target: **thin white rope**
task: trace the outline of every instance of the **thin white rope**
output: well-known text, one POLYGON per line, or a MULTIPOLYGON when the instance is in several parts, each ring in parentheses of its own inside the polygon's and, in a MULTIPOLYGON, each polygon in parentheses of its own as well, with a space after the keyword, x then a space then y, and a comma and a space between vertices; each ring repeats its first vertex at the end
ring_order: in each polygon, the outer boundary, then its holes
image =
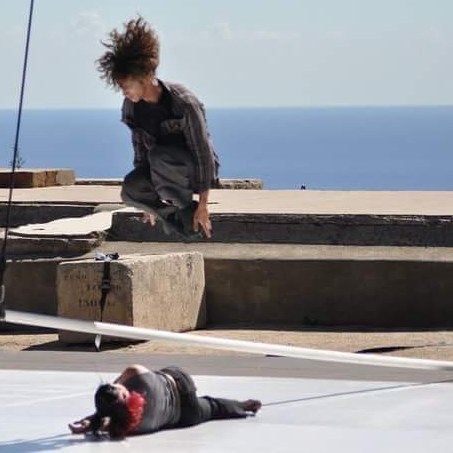
POLYGON ((6 321, 13 323, 44 327, 100 335, 98 334, 129 339, 144 340, 162 340, 186 345, 235 351, 239 352, 278 356, 328 362, 347 363, 351 364, 405 368, 434 370, 453 371, 453 362, 372 355, 313 349, 282 345, 270 344, 212 337, 207 337, 191 334, 169 332, 102 322, 79 320, 10 310, 6 310, 6 321))

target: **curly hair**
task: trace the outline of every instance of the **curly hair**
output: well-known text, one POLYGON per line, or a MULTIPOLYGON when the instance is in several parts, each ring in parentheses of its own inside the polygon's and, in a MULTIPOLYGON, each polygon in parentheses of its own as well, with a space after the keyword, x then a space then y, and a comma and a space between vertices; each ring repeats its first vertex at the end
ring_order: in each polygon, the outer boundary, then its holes
POLYGON ((101 74, 101 79, 105 80, 107 84, 118 90, 120 80, 130 77, 135 77, 137 78, 149 75, 154 75, 159 63, 159 41, 156 33, 140 15, 137 19, 133 19, 124 24, 124 32, 120 33, 116 28, 109 33, 109 42, 101 41, 102 45, 109 50, 97 60, 97 69, 101 74))

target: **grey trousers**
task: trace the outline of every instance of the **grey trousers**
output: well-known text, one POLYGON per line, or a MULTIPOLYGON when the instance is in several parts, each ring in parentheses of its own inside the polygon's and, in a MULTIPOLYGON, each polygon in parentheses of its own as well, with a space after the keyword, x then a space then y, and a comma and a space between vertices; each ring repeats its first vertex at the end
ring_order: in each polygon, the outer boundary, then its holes
POLYGON ((156 145, 148 153, 148 162, 136 168, 126 175, 122 186, 121 197, 126 204, 153 213, 162 206, 162 200, 168 201, 178 208, 183 209, 191 204, 193 195, 193 185, 195 165, 189 150, 180 147, 156 145))
POLYGON ((174 233, 186 240, 197 240, 203 237, 201 233, 195 233, 192 226, 193 220, 193 214, 198 203, 192 200, 195 165, 189 150, 174 146, 165 146, 155 145, 148 154, 148 162, 136 168, 126 175, 122 186, 121 197, 126 205, 132 206, 157 216, 162 223, 164 231, 168 234, 174 233))
POLYGON ((171 366, 163 369, 161 371, 172 376, 177 385, 180 397, 181 405, 181 412, 180 419, 176 426, 179 427, 187 427, 196 425, 211 420, 238 418, 245 418, 248 414, 243 408, 237 400, 226 399, 222 398, 215 398, 208 396, 198 397, 196 393, 196 386, 191 376, 179 367, 171 366))

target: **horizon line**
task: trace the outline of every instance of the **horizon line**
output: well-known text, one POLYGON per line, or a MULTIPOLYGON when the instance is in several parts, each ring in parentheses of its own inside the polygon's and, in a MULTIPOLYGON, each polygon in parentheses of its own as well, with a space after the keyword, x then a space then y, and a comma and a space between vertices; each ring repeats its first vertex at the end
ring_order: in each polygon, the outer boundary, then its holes
MULTIPOLYGON (((225 110, 272 109, 315 109, 368 108, 442 108, 453 107, 453 103, 451 104, 336 104, 314 105, 291 105, 269 106, 207 106, 204 104, 206 110, 225 110)), ((31 107, 24 107, 24 110, 107 110, 121 110, 121 106, 119 105, 115 107, 108 107, 86 106, 82 107, 78 106, 53 106, 31 107)), ((17 107, 0 107, 0 111, 13 111, 17 110, 17 107)))

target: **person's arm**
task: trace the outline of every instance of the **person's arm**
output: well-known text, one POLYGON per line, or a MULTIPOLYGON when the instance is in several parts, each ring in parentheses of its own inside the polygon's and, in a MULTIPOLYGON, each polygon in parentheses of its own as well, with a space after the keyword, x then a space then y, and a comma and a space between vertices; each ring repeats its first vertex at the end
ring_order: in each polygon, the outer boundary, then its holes
POLYGON ((150 145, 149 141, 149 137, 146 137, 143 130, 136 127, 134 116, 134 103, 128 99, 126 97, 123 102, 121 113, 121 120, 131 131, 131 139, 134 152, 133 164, 136 169, 139 166, 147 164, 146 153, 147 149, 147 145, 150 145))
POLYGON ((149 369, 141 365, 133 365, 128 367, 115 379, 114 383, 116 383, 124 385, 125 382, 134 376, 147 373, 149 372, 149 369))
POLYGON ((93 418, 95 415, 93 414, 82 419, 69 424, 68 425, 69 428, 72 434, 84 434, 90 431, 91 431, 91 427, 93 418))
POLYGON ((105 417, 97 420, 101 423, 99 425, 95 422, 96 414, 93 414, 75 422, 68 424, 68 426, 72 434, 85 434, 91 432, 100 433, 107 432, 109 425, 110 421, 109 417, 105 417), (98 426, 98 428, 93 429, 93 425, 98 426))
POLYGON ((185 132, 187 142, 194 155, 196 165, 195 184, 195 188, 199 195, 199 204, 194 216, 193 227, 194 231, 199 232, 200 225, 207 239, 211 237, 212 226, 209 218, 208 205, 209 190, 215 178, 215 167, 216 169, 215 155, 207 127, 205 112, 202 104, 195 100, 186 105, 187 111, 187 128, 185 132))
POLYGON ((196 166, 195 179, 194 183, 196 192, 200 194, 210 189, 215 178, 215 170, 216 166, 214 149, 208 131, 205 113, 203 106, 195 97, 190 101, 185 104, 186 127, 184 132, 187 143, 194 156, 196 166))
POLYGON ((194 214, 193 223, 193 228, 195 232, 199 232, 200 225, 206 237, 209 238, 211 237, 212 227, 207 206, 209 194, 209 189, 199 194, 199 203, 197 208, 194 214))
POLYGON ((145 136, 145 134, 143 130, 136 128, 132 128, 131 133, 132 142, 134 153, 133 165, 135 169, 140 166, 147 165, 147 144, 150 140, 149 136, 145 136))

